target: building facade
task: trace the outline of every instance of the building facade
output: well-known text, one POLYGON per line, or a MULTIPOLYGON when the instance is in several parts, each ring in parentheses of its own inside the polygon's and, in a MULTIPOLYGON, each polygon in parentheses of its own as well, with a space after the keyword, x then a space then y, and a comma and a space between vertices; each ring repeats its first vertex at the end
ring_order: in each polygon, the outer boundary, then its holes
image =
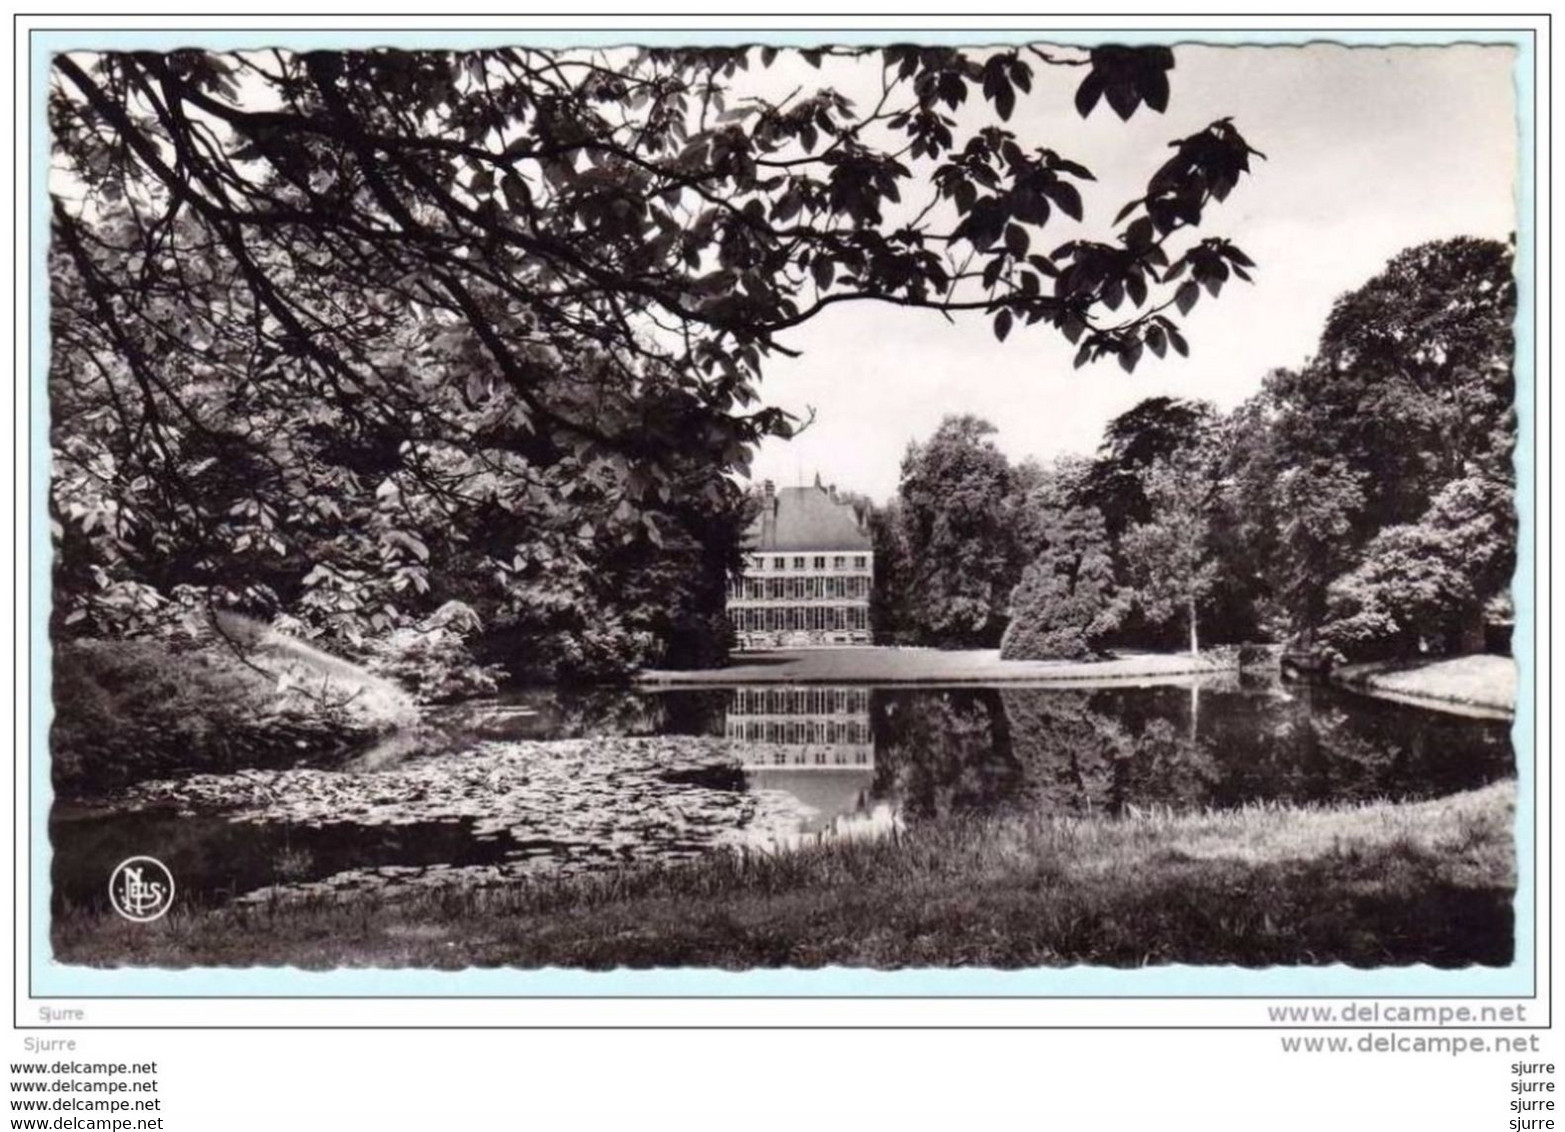
POLYGON ((727 705, 724 729, 752 789, 792 797, 795 813, 758 824, 768 841, 778 844, 801 843, 818 836, 849 837, 886 832, 894 820, 894 809, 888 800, 874 798, 875 756, 869 687, 857 686, 789 685, 766 686, 748 685, 734 689, 727 705))
POLYGON ((863 686, 794 685, 743 685, 732 691, 724 719, 724 736, 735 743, 745 771, 774 766, 874 768, 874 750, 870 710, 870 690, 863 686))
POLYGON ((818 480, 813 487, 777 489, 769 482, 764 485, 761 510, 747 533, 745 571, 730 582, 727 604, 728 615, 739 649, 758 649, 872 644, 869 610, 873 576, 873 553, 865 509, 837 496, 834 487, 823 487, 818 480))

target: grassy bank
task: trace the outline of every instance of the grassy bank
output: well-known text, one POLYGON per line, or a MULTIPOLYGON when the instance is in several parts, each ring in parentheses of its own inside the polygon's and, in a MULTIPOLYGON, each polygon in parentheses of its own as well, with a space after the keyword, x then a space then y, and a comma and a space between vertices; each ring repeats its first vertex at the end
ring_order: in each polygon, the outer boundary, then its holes
POLYGON ((257 908, 176 909, 155 924, 131 924, 111 915, 68 910, 52 926, 56 957, 74 965, 185 965, 402 966, 638 967, 995 966, 1202 964, 1505 965, 1513 955, 1514 783, 1506 782, 1435 801, 1322 808, 1266 806, 1200 816, 1142 815, 1119 820, 1036 816, 939 822, 882 842, 828 843, 785 855, 713 855, 693 865, 491 889, 442 892, 396 901, 280 901, 257 908))
POLYGON ((390 730, 396 721, 378 716, 372 701, 338 689, 321 678, 287 681, 285 667, 261 655, 242 657, 237 651, 214 644, 177 646, 153 640, 83 640, 56 643, 53 650, 51 751, 53 786, 64 795, 101 792, 139 779, 198 771, 225 771, 240 767, 288 766, 303 758, 347 752, 390 730))
POLYGON ((943 684, 1024 682, 1034 684, 1157 679, 1233 668, 1233 657, 1182 653, 1125 653, 1110 659, 1086 662, 1001 660, 999 650, 945 650, 924 648, 856 647, 741 654, 726 668, 706 670, 648 670, 639 679, 651 684, 772 683, 807 682, 943 684))
POLYGON ((1512 658, 1493 655, 1473 655, 1438 660, 1389 662, 1344 666, 1333 672, 1333 679, 1363 691, 1425 703, 1430 706, 1451 705, 1515 714, 1518 668, 1512 658))

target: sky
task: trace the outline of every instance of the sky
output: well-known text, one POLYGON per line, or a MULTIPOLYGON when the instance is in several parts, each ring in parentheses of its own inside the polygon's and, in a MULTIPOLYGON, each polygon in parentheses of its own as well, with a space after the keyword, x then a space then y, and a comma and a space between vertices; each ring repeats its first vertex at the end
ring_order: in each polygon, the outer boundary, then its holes
POLYGON ((1142 108, 1125 124, 1103 104, 1084 122, 1070 104, 1080 68, 1044 70, 1008 124, 1025 147, 1047 145, 1091 168, 1099 184, 1087 187, 1085 228, 1051 222, 1041 233, 1045 248, 1084 234, 1101 239, 1119 206, 1139 195, 1174 140, 1229 115, 1253 147, 1267 154, 1221 205, 1209 210, 1195 236, 1226 235, 1258 263, 1253 286, 1232 280, 1218 299, 1202 298, 1184 324, 1191 357, 1145 358, 1130 376, 1110 359, 1073 370, 1074 348, 1046 325, 1020 328, 1000 344, 985 319, 862 304, 841 304, 780 340, 802 357, 769 359, 761 387, 762 401, 802 415, 813 407, 815 423, 794 439, 765 441, 751 474, 786 486, 822 480, 884 501, 894 494, 906 445, 929 437, 947 414, 974 413, 995 424, 997 445, 1013 460, 1094 451, 1106 422, 1149 396, 1207 398, 1226 410, 1252 395, 1272 368, 1298 366, 1312 354, 1333 299, 1369 280, 1398 251, 1423 242, 1465 234, 1507 240, 1514 229, 1517 140, 1511 49, 1504 47, 1352 48, 1322 44, 1284 47, 1176 46, 1169 107, 1162 116, 1142 108))

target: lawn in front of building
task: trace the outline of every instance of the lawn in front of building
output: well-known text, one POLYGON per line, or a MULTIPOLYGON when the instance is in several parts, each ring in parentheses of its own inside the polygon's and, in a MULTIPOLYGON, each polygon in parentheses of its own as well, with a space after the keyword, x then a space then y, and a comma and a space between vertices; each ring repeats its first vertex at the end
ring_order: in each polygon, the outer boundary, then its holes
POLYGON ((705 684, 806 682, 835 683, 1035 683, 1153 679, 1214 671, 1231 667, 1232 661, 1180 653, 1126 652, 1098 662, 1002 660, 998 649, 972 650, 890 647, 850 647, 737 653, 728 667, 706 670, 649 670, 641 674, 642 682, 658 684, 705 684))

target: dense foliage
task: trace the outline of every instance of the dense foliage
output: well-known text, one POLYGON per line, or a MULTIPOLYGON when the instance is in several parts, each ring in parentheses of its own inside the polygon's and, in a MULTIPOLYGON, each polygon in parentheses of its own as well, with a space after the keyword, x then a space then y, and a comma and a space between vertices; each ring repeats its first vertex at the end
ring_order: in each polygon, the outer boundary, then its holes
POLYGON ((1006 623, 1008 598, 1018 565, 1013 519, 1015 476, 1007 458, 992 444, 993 425, 972 416, 948 417, 928 442, 910 447, 904 459, 899 497, 903 544, 908 550, 906 601, 912 619, 929 642, 951 647, 987 646, 997 643, 1006 623))
POLYGON ((1188 628, 1191 654, 1199 653, 1198 606, 1210 593, 1219 575, 1211 549, 1210 479, 1203 461, 1194 457, 1181 460, 1159 460, 1146 469, 1145 488, 1149 519, 1130 528, 1120 544, 1137 603, 1152 624, 1165 624, 1182 616, 1188 628))
POLYGON ((1108 422, 1096 458, 1089 464, 1078 492, 1083 503, 1097 508, 1106 518, 1112 538, 1119 539, 1130 526, 1150 521, 1153 515, 1146 488, 1146 475, 1155 463, 1173 459, 1201 446, 1214 426, 1217 414, 1210 403, 1158 396, 1147 399, 1108 422))
MULTIPOLYGON (((790 418, 756 403, 761 367, 791 329, 842 303, 873 302, 984 316, 1003 340, 1025 325, 1048 326, 1078 345, 1078 364, 1108 356, 1130 371, 1147 351, 1188 350, 1174 317, 1251 265, 1226 239, 1189 235, 1247 172, 1254 152, 1226 118, 1174 143, 1103 241, 1055 234, 1085 216, 1089 169, 1006 125, 1044 67, 1075 77, 1077 112, 1165 109, 1174 57, 1166 48, 961 50, 899 46, 884 48, 288 53, 59 54, 48 112, 54 140, 51 386, 58 551, 56 634, 119 637, 169 632, 168 608, 239 607, 324 639, 400 672, 435 665, 434 686, 447 687, 453 653, 419 644, 416 627, 453 601, 468 611, 459 647, 518 672, 599 678, 654 660, 707 664, 723 656, 722 596, 746 517, 736 480, 761 437, 790 434, 790 418)), ((949 618, 949 631, 970 640, 998 635, 1007 586, 991 583, 949 618)))
POLYGON ((1096 507, 1082 505, 1075 499, 1081 488, 1081 469, 1067 462, 1038 474, 1039 483, 1024 500, 1022 512, 1031 529, 1024 532, 1023 546, 1033 554, 1010 598, 1010 620, 1001 643, 1001 656, 1007 659, 1088 659, 1101 653, 1126 613, 1124 590, 1116 584, 1111 546, 1103 516, 1096 507))
POLYGON ((1505 592, 1514 569, 1517 531, 1512 457, 1516 434, 1513 324, 1517 307, 1511 248, 1492 241, 1460 239, 1415 247, 1395 257, 1380 275, 1336 304, 1323 334, 1319 355, 1300 374, 1276 374, 1268 393, 1279 406, 1272 440, 1277 460, 1317 470, 1309 503, 1298 486, 1285 501, 1308 505, 1312 527, 1284 535, 1306 549, 1288 578, 1289 613, 1300 630, 1319 624, 1326 644, 1347 653, 1420 643, 1439 652, 1480 640, 1483 607, 1505 592), (1317 548, 1322 529, 1340 533, 1333 549, 1317 548), (1427 571, 1443 569, 1463 579, 1433 582, 1427 571), (1381 618, 1381 627, 1366 638, 1364 618, 1381 618))
POLYGON ((1509 617, 1508 589, 1516 562, 1514 352, 1515 289, 1510 249, 1497 242, 1463 238, 1409 248, 1367 284, 1337 300, 1316 354, 1302 369, 1269 374, 1260 393, 1225 415, 1206 403, 1152 397, 1110 422, 1093 461, 1063 460, 1050 468, 1009 464, 989 438, 993 427, 970 418, 948 420, 929 444, 913 449, 893 512, 905 537, 891 544, 914 557, 883 556, 884 607, 903 611, 902 635, 930 644, 962 643, 947 627, 987 598, 985 625, 1009 616, 1003 647, 1006 657, 1085 658, 1113 645, 1168 647, 1170 629, 1217 642, 1302 640, 1344 659, 1373 659, 1483 649, 1486 623, 1509 617), (947 526, 908 524, 932 500, 952 500, 947 526), (918 560, 921 552, 940 563, 963 563, 960 579, 947 580, 918 560), (937 463, 928 451, 953 453, 937 463))

